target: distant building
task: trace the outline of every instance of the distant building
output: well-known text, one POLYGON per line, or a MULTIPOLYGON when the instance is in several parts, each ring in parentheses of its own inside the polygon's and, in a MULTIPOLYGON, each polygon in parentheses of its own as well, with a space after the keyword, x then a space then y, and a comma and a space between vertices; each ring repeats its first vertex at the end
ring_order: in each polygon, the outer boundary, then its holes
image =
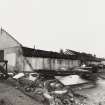
MULTIPOLYGON (((71 50, 71 55, 69 52, 67 55, 66 51, 64 54, 62 50, 59 54, 58 52, 46 51, 33 48, 34 49, 26 47, 25 47, 21 44, 7 32, 3 29, 1 29, 0 36, 0 59, 2 59, 3 61, 3 59, 8 61, 8 70, 11 71, 17 70, 18 71, 31 71, 35 70, 44 69, 56 70, 66 68, 66 69, 78 66, 82 65, 81 64, 81 58, 83 58, 79 55, 77 54, 80 54, 72 51, 71 50)), ((89 60, 89 62, 92 61, 90 62, 94 61, 95 63, 95 60, 89 60)))

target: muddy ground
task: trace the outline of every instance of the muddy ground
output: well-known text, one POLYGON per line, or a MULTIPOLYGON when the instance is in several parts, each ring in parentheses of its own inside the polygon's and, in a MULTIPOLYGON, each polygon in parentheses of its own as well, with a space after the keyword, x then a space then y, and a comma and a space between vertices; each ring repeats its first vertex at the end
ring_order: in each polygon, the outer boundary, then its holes
MULTIPOLYGON (((6 81, 0 81, 0 105, 43 105, 43 103, 40 103, 28 96, 23 93, 17 89, 16 90, 15 84, 11 84, 14 82, 6 81), (4 104, 7 103, 9 104, 4 104)), ((86 88, 88 89, 84 88, 86 89, 79 88, 79 90, 75 91, 78 93, 87 97, 88 97, 87 100, 85 100, 88 105, 105 105, 105 79, 99 78, 97 81, 96 86, 92 88, 86 88)))
POLYGON ((76 92, 78 93, 86 96, 87 97, 89 98, 86 100, 88 102, 85 102, 89 104, 87 105, 105 105, 105 79, 99 78, 95 87, 93 88, 86 89, 82 89, 76 92))
POLYGON ((7 83, 8 84, 1 82, 0 83, 0 105, 43 105, 39 103, 33 99, 32 99, 29 97, 25 95, 20 91, 14 87, 10 85, 7 83))

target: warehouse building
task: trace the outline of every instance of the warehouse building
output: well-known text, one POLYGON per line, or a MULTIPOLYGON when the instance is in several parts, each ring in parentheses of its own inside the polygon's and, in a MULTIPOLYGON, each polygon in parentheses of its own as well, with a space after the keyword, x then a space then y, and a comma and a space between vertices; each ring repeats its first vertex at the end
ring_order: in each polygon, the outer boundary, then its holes
POLYGON ((47 69, 54 70, 58 70, 64 68, 68 68, 66 69, 74 67, 79 66, 81 65, 81 61, 80 57, 76 56, 79 54, 75 54, 73 51, 72 54, 68 54, 49 51, 47 51, 36 49, 29 48, 24 46, 20 43, 7 32, 3 29, 1 29, 0 34, 0 59, 3 60, 7 60, 8 62, 8 66, 7 66, 9 71, 30 71, 42 69, 49 70, 47 69))

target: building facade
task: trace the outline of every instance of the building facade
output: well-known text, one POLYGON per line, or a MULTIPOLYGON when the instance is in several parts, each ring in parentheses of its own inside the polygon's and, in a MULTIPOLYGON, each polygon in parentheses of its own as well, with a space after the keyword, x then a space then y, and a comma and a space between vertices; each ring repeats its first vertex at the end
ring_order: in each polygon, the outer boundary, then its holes
POLYGON ((46 51, 37 49, 33 49, 31 48, 25 47, 21 44, 15 39, 7 32, 5 30, 1 29, 0 36, 0 52, 2 52, 0 56, 1 56, 0 58, 4 60, 7 60, 8 62, 8 70, 10 71, 14 71, 16 70, 21 72, 22 71, 30 71, 43 69, 48 70, 59 70, 65 68, 67 69, 79 66, 81 65, 81 59, 75 54, 67 54, 55 52, 50 51, 46 51))

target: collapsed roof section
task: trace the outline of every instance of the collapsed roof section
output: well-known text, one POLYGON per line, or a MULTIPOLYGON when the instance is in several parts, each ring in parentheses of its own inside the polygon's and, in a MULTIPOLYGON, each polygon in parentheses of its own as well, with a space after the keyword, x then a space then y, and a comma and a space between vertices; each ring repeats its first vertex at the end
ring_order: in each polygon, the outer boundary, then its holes
POLYGON ((72 55, 64 53, 60 53, 51 51, 40 50, 38 49, 34 49, 26 47, 22 47, 23 55, 23 56, 28 57, 38 57, 49 58, 62 59, 66 59, 79 60, 94 61, 100 62, 99 61, 101 60, 95 57, 90 54, 77 52, 75 51, 70 50, 72 54, 72 55))
POLYGON ((22 47, 23 55, 23 56, 28 57, 37 57, 50 58, 64 59, 75 59, 73 60, 77 59, 75 55, 69 56, 71 55, 62 54, 57 52, 49 51, 42 50, 29 48, 27 47, 22 47))

